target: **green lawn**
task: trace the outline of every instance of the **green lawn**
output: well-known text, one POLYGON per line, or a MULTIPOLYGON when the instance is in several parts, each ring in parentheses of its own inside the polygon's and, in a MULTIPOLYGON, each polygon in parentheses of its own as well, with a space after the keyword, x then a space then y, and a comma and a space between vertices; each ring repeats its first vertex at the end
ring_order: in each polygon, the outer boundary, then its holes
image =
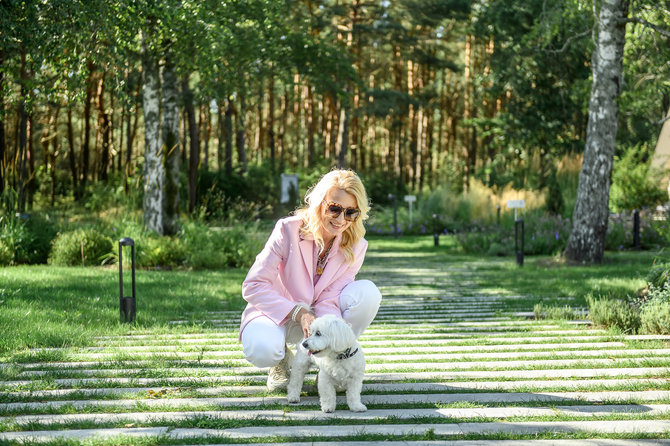
MULTIPOLYGON (((118 270, 114 268, 77 267, 65 268, 40 265, 0 268, 0 358, 5 358, 28 348, 88 345, 93 336, 145 332, 153 333, 206 331, 211 328, 201 323, 200 314, 208 311, 241 310, 245 305, 240 296, 241 284, 247 269, 231 269, 223 271, 165 271, 145 270, 137 271, 137 322, 132 325, 119 323, 119 305, 118 270), (177 326, 168 323, 179 318, 192 322, 177 326)), ((436 274, 449 274, 453 283, 459 283, 460 277, 467 278, 468 286, 461 288, 464 292, 521 296, 521 300, 546 303, 563 296, 573 296, 577 304, 583 304, 588 293, 622 295, 633 293, 644 285, 644 277, 652 263, 655 252, 607 253, 605 264, 597 266, 563 266, 546 257, 527 257, 524 267, 517 267, 512 256, 486 258, 462 255, 451 237, 441 237, 439 247, 434 247, 432 236, 399 238, 370 237, 369 255, 361 275, 366 276, 366 269, 393 264, 394 257, 416 256, 416 267, 436 268, 436 274)), ((383 272, 375 275, 376 280, 383 280, 383 272)))

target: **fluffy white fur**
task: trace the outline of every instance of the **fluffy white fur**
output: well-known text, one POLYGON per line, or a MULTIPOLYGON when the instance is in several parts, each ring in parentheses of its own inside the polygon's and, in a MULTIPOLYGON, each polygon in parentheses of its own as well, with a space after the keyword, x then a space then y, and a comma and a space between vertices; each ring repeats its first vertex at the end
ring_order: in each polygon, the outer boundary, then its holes
POLYGON ((312 335, 297 345, 297 353, 292 366, 287 392, 288 403, 299 403, 304 377, 311 364, 315 364, 319 367, 318 378, 318 390, 322 412, 334 412, 336 405, 336 390, 346 390, 347 405, 352 412, 362 412, 368 409, 361 402, 360 396, 365 366, 365 357, 350 326, 343 320, 333 315, 325 315, 314 320, 310 327, 312 335), (347 351, 354 354, 345 358, 347 351))

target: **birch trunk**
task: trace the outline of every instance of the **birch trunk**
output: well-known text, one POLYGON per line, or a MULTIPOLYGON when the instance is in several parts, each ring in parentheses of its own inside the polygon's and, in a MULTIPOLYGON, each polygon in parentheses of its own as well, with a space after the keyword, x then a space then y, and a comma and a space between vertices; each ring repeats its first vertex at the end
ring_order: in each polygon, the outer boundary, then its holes
POLYGON ((161 155, 162 145, 161 138, 160 117, 159 70, 157 57, 148 44, 146 35, 142 32, 143 100, 143 106, 145 129, 145 153, 144 184, 144 198, 143 202, 144 220, 146 228, 162 235, 164 231, 163 198, 163 180, 165 176, 161 155))
POLYGON ((179 131, 180 118, 178 104, 179 87, 172 55, 168 50, 165 56, 165 61, 162 72, 162 107, 163 117, 162 121, 163 160, 165 172, 164 201, 164 234, 169 235, 175 235, 179 229, 178 217, 179 205, 179 180, 180 158, 179 148, 180 144, 179 131))
POLYGON ((188 209, 190 214, 194 213, 197 197, 197 176, 200 160, 200 146, 198 128, 196 123, 195 112, 193 101, 193 94, 190 88, 188 75, 182 81, 182 91, 184 99, 184 107, 187 118, 189 138, 189 163, 188 176, 189 204, 188 209))
POLYGON ((625 40, 625 25, 624 20, 628 12, 628 2, 624 0, 602 0, 598 23, 598 40, 592 56, 593 80, 589 108, 586 143, 573 216, 573 225, 565 253, 567 259, 581 262, 600 263, 603 258, 609 211, 608 206, 611 181, 610 177, 615 147, 619 109, 617 99, 620 93, 623 67, 623 52, 625 40))

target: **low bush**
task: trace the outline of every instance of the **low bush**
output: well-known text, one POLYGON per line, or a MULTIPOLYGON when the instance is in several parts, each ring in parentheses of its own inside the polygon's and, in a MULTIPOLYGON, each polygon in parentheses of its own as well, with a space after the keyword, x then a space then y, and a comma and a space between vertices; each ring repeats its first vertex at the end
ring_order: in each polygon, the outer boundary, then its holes
POLYGON ((571 307, 567 305, 561 306, 553 306, 540 303, 534 305, 534 311, 535 319, 540 320, 540 319, 563 320, 573 320, 584 319, 586 316, 584 310, 571 307))
POLYGON ((4 246, 0 250, 9 252, 9 254, 0 254, 0 264, 29 264, 46 263, 51 247, 51 243, 57 232, 55 224, 45 217, 35 216, 1 215, 0 220, 0 245, 4 246))
POLYGON ((240 225, 229 228, 210 228, 200 223, 191 222, 185 225, 179 237, 185 245, 185 264, 191 268, 202 269, 233 267, 249 267, 262 248, 264 241, 255 236, 255 231, 240 225))
POLYGON ((611 327, 617 327, 626 333, 636 333, 640 327, 641 321, 638 307, 633 300, 625 299, 619 299, 607 297, 599 297, 587 296, 587 300, 589 308, 589 318, 596 326, 611 327))
POLYGON ((113 257, 112 246, 112 240, 93 228, 86 228, 60 233, 54 241, 52 250, 49 259, 50 264, 61 266, 87 265, 99 265, 107 262, 113 257))

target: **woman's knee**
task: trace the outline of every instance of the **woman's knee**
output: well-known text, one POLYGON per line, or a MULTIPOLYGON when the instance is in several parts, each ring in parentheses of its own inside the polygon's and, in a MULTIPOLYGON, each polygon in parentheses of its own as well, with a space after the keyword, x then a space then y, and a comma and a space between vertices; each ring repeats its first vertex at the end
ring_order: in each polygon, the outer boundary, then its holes
POLYGON ((347 310, 359 310, 376 314, 382 300, 382 296, 376 285, 371 280, 363 279, 351 283, 346 286, 341 293, 340 298, 340 308, 343 312, 347 310))
POLYGON ((255 366, 261 368, 275 366, 283 359, 286 353, 285 348, 285 340, 281 327, 263 326, 266 324, 254 324, 253 320, 244 329, 241 336, 241 340, 245 359, 255 366))

